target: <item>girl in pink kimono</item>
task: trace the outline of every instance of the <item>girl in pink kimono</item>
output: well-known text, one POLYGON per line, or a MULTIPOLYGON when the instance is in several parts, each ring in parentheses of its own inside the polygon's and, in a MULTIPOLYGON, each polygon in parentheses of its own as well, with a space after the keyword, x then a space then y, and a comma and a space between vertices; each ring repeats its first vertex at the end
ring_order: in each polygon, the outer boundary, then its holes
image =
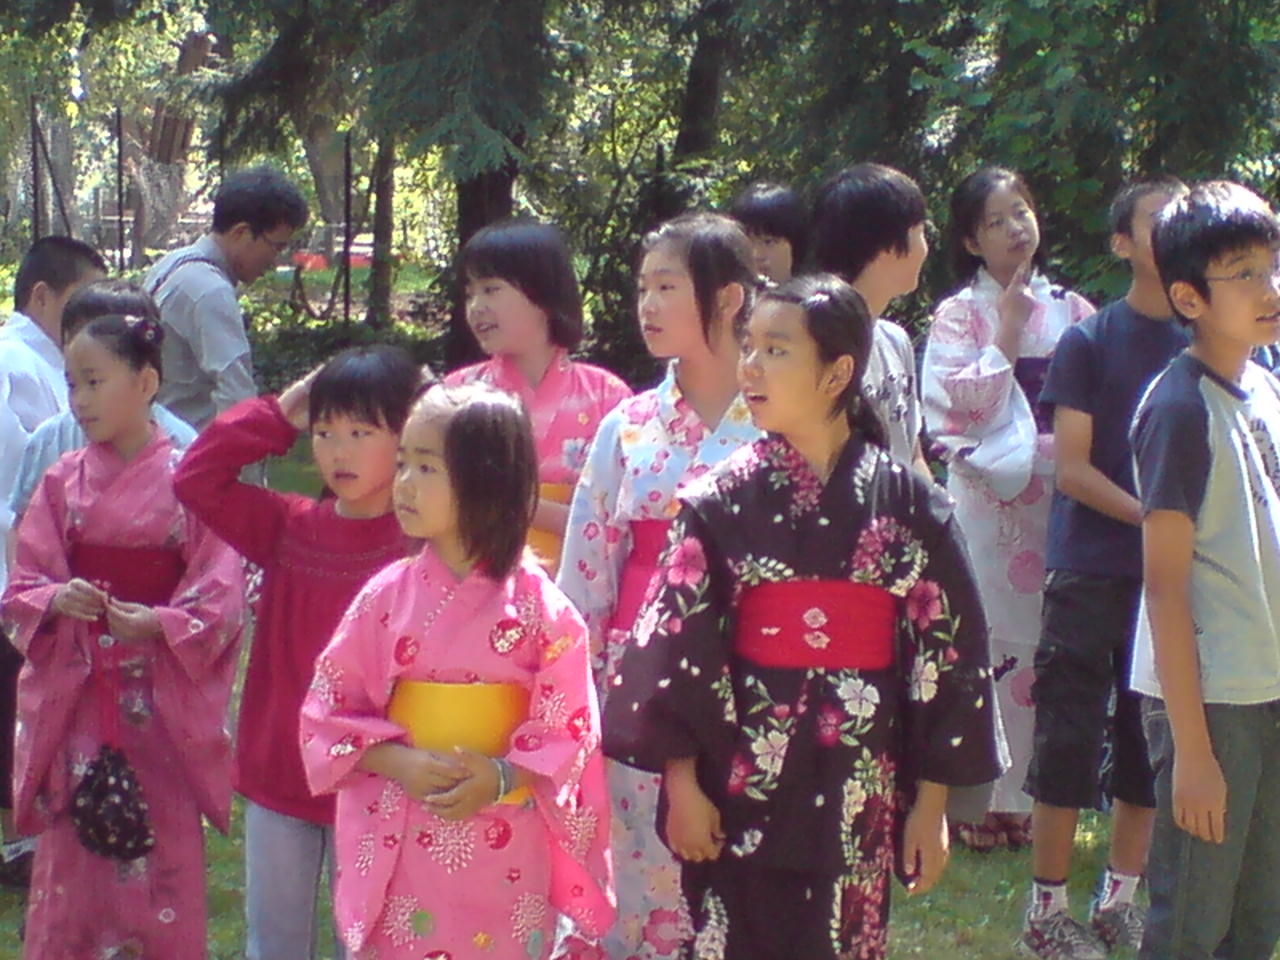
POLYGON ((150 405, 160 382, 160 327, 153 319, 100 316, 72 334, 66 352, 71 408, 91 443, 63 457, 45 474, 19 527, 14 568, 2 606, 6 623, 25 661, 19 680, 15 812, 23 832, 39 834, 23 953, 26 960, 82 958, 165 958, 195 960, 206 956, 205 875, 202 814, 225 832, 230 812, 230 744, 224 728, 243 614, 240 560, 177 502, 171 486, 177 454, 151 420, 150 405), (154 845, 104 856, 84 836, 80 791, 89 769, 99 766, 108 746, 121 752, 137 778, 133 798, 144 803, 140 833, 153 836, 154 845))
POLYGON ((922 381, 928 431, 945 447, 949 468, 948 489, 956 501, 956 514, 970 550, 990 628, 991 659, 1012 765, 996 784, 992 812, 984 824, 958 824, 960 841, 977 849, 1029 844, 1030 797, 1021 789, 1031 752, 1033 659, 1039 638, 1049 511, 1054 489, 1052 412, 1038 401, 1052 354, 1063 331, 1095 312, 1084 298, 1049 281, 1041 271, 1040 236, 1032 195, 1019 175, 1003 168, 986 168, 966 177, 952 197, 953 258, 963 287, 936 307, 925 353, 922 381))
POLYGON ((491 359, 454 371, 444 379, 449 384, 484 382, 520 397, 531 420, 538 461, 539 497, 528 540, 553 577, 558 566, 571 493, 585 462, 587 450, 603 417, 632 392, 622 380, 604 369, 569 359, 584 337, 582 303, 570 253, 562 233, 552 225, 526 221, 511 221, 486 227, 474 235, 462 250, 461 269, 466 282, 467 320, 480 346, 491 359))
POLYGON ((392 564, 371 579, 350 607, 321 657, 300 717, 304 763, 314 792, 336 791, 337 923, 348 948, 357 960, 464 960, 542 960, 550 955, 559 911, 593 934, 607 929, 615 917, 608 857, 609 813, 600 748, 598 712, 581 618, 523 546, 536 495, 536 457, 527 418, 515 398, 487 386, 433 387, 414 408, 402 434, 394 507, 405 533, 428 541, 420 555, 392 564))

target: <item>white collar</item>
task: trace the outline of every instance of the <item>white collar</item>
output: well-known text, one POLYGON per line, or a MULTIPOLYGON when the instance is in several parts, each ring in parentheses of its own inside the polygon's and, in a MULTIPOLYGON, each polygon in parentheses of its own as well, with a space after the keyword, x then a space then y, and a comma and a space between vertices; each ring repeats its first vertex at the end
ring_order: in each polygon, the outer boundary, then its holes
POLYGON ((30 317, 18 310, 10 315, 3 328, 11 339, 22 343, 28 347, 60 375, 65 369, 65 362, 59 345, 30 317))

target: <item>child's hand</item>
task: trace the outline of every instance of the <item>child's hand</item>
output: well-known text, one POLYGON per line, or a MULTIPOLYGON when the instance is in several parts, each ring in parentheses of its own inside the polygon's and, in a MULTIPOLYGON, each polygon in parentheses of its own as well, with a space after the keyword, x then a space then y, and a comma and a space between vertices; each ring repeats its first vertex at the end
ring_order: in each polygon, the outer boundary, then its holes
POLYGON ((903 838, 903 860, 906 871, 915 877, 906 885, 910 895, 924 894, 933 887, 942 874, 949 857, 949 834, 945 813, 945 803, 941 806, 930 802, 923 804, 917 802, 912 808, 906 820, 903 838))
POLYGON ((83 621, 94 621, 104 614, 107 604, 107 596, 104 591, 85 580, 80 578, 75 578, 59 588, 51 602, 50 609, 56 614, 83 621))
POLYGON ((470 771, 452 757, 433 751, 405 747, 398 758, 398 768, 396 777, 411 798, 422 801, 429 801, 432 797, 452 790, 471 776, 470 771))
POLYGON ((670 766, 663 782, 668 796, 668 810, 666 820, 666 835, 668 845, 677 856, 688 862, 698 862, 718 859, 725 841, 721 826, 720 812, 701 789, 691 774, 675 773, 670 766))
POLYGON ((450 789, 424 798, 425 804, 440 817, 451 820, 467 819, 498 800, 499 777, 496 763, 490 758, 479 753, 458 749, 452 760, 466 769, 467 776, 450 789))
POLYGON ((999 295, 997 299, 997 314, 1004 332, 1015 332, 1020 335, 1030 317, 1036 301, 1030 287, 1030 280, 1033 262, 1029 259, 1019 266, 1010 282, 999 295))
POLYGON ((1206 751, 1200 756, 1193 752, 1181 753, 1175 749, 1172 792, 1172 803, 1175 822, 1183 830, 1204 841, 1219 844, 1225 841, 1227 789, 1220 767, 1212 752, 1206 751))
POLYGON ((108 630, 111 635, 120 641, 133 644, 141 644, 159 638, 163 633, 159 619, 153 608, 140 604, 121 601, 115 598, 108 598, 106 605, 106 615, 108 630))
POLYGON ((322 367, 317 366, 302 378, 289 386, 279 396, 278 400, 281 411, 292 426, 299 431, 307 430, 309 423, 309 392, 312 384, 322 367))

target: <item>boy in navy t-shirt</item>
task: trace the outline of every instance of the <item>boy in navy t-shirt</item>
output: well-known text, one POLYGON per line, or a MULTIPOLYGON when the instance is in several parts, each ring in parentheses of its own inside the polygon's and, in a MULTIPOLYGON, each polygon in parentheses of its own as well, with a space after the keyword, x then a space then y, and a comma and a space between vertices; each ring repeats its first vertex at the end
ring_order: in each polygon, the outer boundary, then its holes
POLYGON ((1174 178, 1136 182, 1120 192, 1111 207, 1112 251, 1132 267, 1129 293, 1063 334, 1055 352, 1041 399, 1054 405, 1057 486, 1050 516, 1042 632, 1036 656, 1034 751, 1024 788, 1033 798, 1033 889, 1020 951, 1047 960, 1093 960, 1116 946, 1138 947, 1144 918, 1133 897, 1145 864, 1154 809, 1153 777, 1148 762, 1138 697, 1126 688, 1141 587, 1141 507, 1136 497, 1128 429, 1139 399, 1152 380, 1187 343, 1186 333, 1176 324, 1151 253, 1151 226, 1157 212, 1187 188, 1174 178), (1106 791, 1115 800, 1110 855, 1085 927, 1070 915, 1066 891, 1079 809, 1099 805, 1099 768, 1107 734, 1111 735, 1114 762, 1106 791), (1113 726, 1107 720, 1113 694, 1116 706, 1113 726))
POLYGON ((1261 197, 1238 185, 1216 181, 1198 186, 1161 212, 1154 230, 1155 260, 1174 309, 1192 326, 1192 345, 1156 379, 1139 406, 1132 433, 1143 513, 1145 616, 1140 617, 1131 684, 1144 696, 1143 713, 1156 785, 1157 810, 1148 873, 1151 906, 1140 956, 1145 960, 1176 958, 1271 958, 1280 932, 1280 562, 1280 381, 1248 358, 1254 349, 1280 340, 1280 223, 1261 197))

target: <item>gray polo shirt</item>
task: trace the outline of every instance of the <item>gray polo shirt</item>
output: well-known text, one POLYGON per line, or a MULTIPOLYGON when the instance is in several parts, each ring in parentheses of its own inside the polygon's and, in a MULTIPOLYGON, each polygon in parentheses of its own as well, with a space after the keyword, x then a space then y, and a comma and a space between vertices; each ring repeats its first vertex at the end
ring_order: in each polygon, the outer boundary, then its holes
POLYGON ((157 400, 200 431, 217 415, 243 399, 257 395, 252 369, 250 348, 229 262, 211 235, 206 235, 192 245, 167 254, 149 272, 143 286, 156 297, 165 331, 162 356, 164 377, 157 400))
MULTIPOLYGON (((1182 353, 1154 380, 1138 408, 1132 431, 1139 495, 1145 512, 1171 510, 1187 514, 1195 522, 1195 544, 1190 583, 1190 599, 1198 648, 1203 702, 1245 705, 1280 699, 1280 381, 1255 363, 1248 363, 1239 385, 1224 380, 1188 353, 1182 353)), ((1162 696, 1154 662, 1151 632, 1144 601, 1137 632, 1131 683, 1134 690, 1155 697, 1162 696)))

